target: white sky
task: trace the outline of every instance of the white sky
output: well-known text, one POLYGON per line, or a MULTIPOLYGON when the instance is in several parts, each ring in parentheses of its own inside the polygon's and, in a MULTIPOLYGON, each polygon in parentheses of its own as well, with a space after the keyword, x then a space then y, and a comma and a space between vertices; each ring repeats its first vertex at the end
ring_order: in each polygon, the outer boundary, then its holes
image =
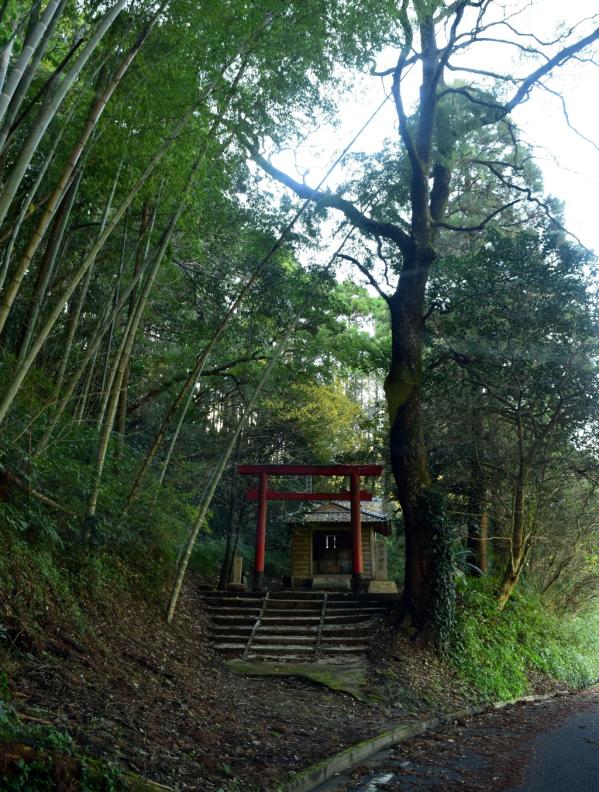
MULTIPOLYGON (((599 127, 599 68, 591 63, 572 63, 559 69, 551 79, 550 86, 564 95, 572 125, 597 145, 586 142, 568 128, 559 99, 540 89, 534 90, 528 102, 516 109, 513 116, 527 141, 535 146, 537 162, 543 171, 546 191, 564 201, 567 227, 588 247, 599 253, 599 221, 597 196, 599 192, 599 127)), ((381 80, 365 75, 358 78, 352 92, 339 100, 340 125, 337 129, 323 128, 312 133, 298 151, 281 153, 274 158, 275 164, 297 177, 303 176, 308 184, 315 186, 335 157, 383 98, 381 80)), ((569 28, 574 22, 599 12, 598 0, 547 0, 497 2, 497 9, 524 9, 515 22, 520 29, 548 39, 565 23, 569 28)), ((537 67, 539 61, 522 60, 516 49, 479 44, 462 64, 524 76, 537 67)), ((357 151, 378 151, 384 138, 395 136, 397 121, 393 104, 389 102, 356 145, 357 151)), ((394 64, 396 52, 382 53, 378 66, 383 69, 394 64)), ((418 74, 414 73, 413 85, 407 84, 407 93, 416 96, 418 74)), ((581 28, 580 36, 590 31, 588 25, 581 28)), ((332 187, 342 173, 328 181, 332 187)), ((595 49, 596 59, 599 63, 599 52, 595 49)))

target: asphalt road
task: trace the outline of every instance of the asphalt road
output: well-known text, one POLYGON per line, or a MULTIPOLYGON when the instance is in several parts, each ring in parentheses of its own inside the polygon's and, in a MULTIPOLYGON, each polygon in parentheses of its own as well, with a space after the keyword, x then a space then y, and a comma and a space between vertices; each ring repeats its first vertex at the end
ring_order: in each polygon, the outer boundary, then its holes
POLYGON ((492 792, 599 792, 599 689, 541 702, 519 705, 473 717, 400 744, 379 754, 347 775, 341 775, 319 788, 318 792, 492 792))
POLYGON ((570 714, 567 719, 549 730, 536 736, 530 743, 531 753, 531 761, 525 769, 523 782, 509 792, 593 792, 599 792, 599 698, 594 705, 584 711, 570 714))

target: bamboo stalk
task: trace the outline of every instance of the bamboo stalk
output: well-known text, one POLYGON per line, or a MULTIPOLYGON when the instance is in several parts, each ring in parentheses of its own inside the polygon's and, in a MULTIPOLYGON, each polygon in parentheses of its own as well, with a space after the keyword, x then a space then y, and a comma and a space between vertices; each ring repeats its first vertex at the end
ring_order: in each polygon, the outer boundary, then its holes
POLYGON ((188 538, 185 550, 180 561, 167 612, 167 622, 171 623, 174 615, 181 589, 197 537, 204 522, 216 490, 231 454, 236 446, 238 438, 255 406, 261 391, 285 348, 287 341, 294 331, 299 320, 299 315, 296 315, 276 347, 271 358, 241 416, 220 460, 211 477, 194 525, 188 538))
MULTIPOLYGON (((193 117, 199 104, 212 93, 216 84, 216 80, 200 94, 195 103, 184 114, 141 174, 116 212, 112 221, 100 236, 79 267, 73 275, 69 284, 62 293, 53 309, 50 313, 36 340, 32 344, 26 357, 13 373, 13 378, 0 404, 0 426, 4 422, 18 392, 28 372, 52 330, 62 311, 91 264, 120 221, 123 215, 142 187, 151 176, 166 153, 193 117)), ((236 52, 223 66, 219 72, 220 78, 240 54, 236 52)), ((241 51, 248 45, 244 44, 241 51)))
POLYGON ((192 167, 180 200, 172 215, 148 275, 137 299, 134 313, 129 318, 118 353, 115 357, 116 364, 102 426, 95 471, 82 528, 82 540, 87 543, 91 538, 92 527, 95 516, 103 471, 121 389, 122 383, 140 321, 156 276, 176 227, 187 204, 190 190, 201 162, 201 157, 198 157, 192 167))
POLYGON ((19 85, 36 50, 42 41, 47 30, 52 25, 53 19, 63 0, 50 0, 42 16, 33 27, 26 39, 23 47, 9 75, 0 97, 0 122, 4 119, 10 103, 19 85))
POLYGON ((143 186, 148 180, 170 147, 193 116, 193 106, 180 120, 171 134, 164 142, 130 190, 128 194, 117 210, 113 219, 100 236, 74 274, 48 317, 37 338, 32 344, 27 355, 20 365, 15 370, 11 383, 0 404, 0 426, 3 422, 30 368, 48 337, 68 301, 107 240, 119 223, 127 209, 143 186))
MULTIPOLYGON (((49 97, 42 107, 37 119, 26 140, 0 195, 0 224, 3 223, 17 191, 42 138, 65 98, 94 51, 126 4, 128 0, 117 0, 114 4, 105 14, 98 24, 92 36, 69 71, 65 74, 62 81, 53 95, 49 97)), ((55 6, 57 0, 52 0, 55 6)))
POLYGON ((40 186, 59 146, 65 132, 68 128, 76 107, 76 102, 70 109, 63 124, 55 137, 49 152, 44 161, 31 188, 28 191, 22 203, 12 229, 9 236, 9 242, 6 250, 4 254, 2 266, 0 273, 0 290, 2 290, 10 264, 13 249, 20 232, 22 225, 28 216, 32 213, 34 205, 33 202, 40 186))
MULTIPOLYGON (((81 289, 74 313, 72 322, 70 326, 65 340, 64 351, 60 363, 56 379, 54 392, 57 399, 60 392, 66 371, 73 344, 75 334, 89 289, 94 268, 95 261, 92 261, 83 281, 81 289)), ((99 234, 102 234, 105 228, 111 210, 123 163, 122 159, 117 169, 103 214, 100 225, 99 234)))
POLYGON ((20 363, 26 355, 39 315, 41 308, 54 268, 74 203, 82 178, 83 170, 80 170, 59 210, 60 214, 57 219, 57 227, 48 242, 48 246, 38 272, 38 276, 32 297, 28 314, 25 321, 17 358, 20 363))
POLYGON ((116 305, 111 305, 111 300, 107 305, 97 324, 96 329, 76 370, 70 380, 67 388, 58 401, 55 413, 40 442, 36 454, 42 453, 45 449, 54 430, 73 394, 81 378, 91 359, 96 357, 103 338, 108 331, 115 318, 123 309, 131 293, 142 277, 146 269, 142 269, 136 273, 116 305))
MULTIPOLYGON (((0 131, 0 153, 4 150, 13 123, 18 114, 26 95, 44 55, 57 24, 64 10, 67 0, 58 0, 57 7, 45 29, 37 47, 19 82, 7 108, 0 131)), ((0 119, 3 113, 0 109, 0 119)))
POLYGON ((134 45, 125 56, 111 81, 93 104, 82 132, 70 154, 54 189, 42 212, 35 229, 4 294, 0 308, 0 334, 1 334, 24 277, 71 180, 72 175, 83 152, 94 131, 105 108, 152 29, 157 19, 156 14, 140 35, 134 45))

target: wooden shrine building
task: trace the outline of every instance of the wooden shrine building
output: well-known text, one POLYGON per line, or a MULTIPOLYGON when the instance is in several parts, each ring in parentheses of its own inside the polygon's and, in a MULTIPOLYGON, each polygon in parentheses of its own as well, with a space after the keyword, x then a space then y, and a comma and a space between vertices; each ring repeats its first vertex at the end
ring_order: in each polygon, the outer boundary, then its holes
MULTIPOLYGON (((319 504, 312 510, 294 517, 290 521, 292 528, 292 547, 291 582, 293 587, 332 588, 350 588, 353 568, 352 551, 351 512, 349 504, 343 501, 331 501, 319 504)), ((390 522, 383 510, 383 505, 380 499, 360 504, 361 543, 363 566, 363 579, 369 590, 383 592, 397 591, 393 584, 388 585, 386 536, 390 536, 390 522)))

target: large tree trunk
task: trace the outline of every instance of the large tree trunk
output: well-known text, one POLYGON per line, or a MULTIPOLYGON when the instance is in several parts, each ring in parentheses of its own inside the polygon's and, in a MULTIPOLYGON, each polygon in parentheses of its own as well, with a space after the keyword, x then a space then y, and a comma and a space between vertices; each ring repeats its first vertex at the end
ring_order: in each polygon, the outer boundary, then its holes
POLYGON ((389 302, 392 334, 392 350, 390 370, 385 381, 385 392, 388 406, 390 432, 389 436, 391 465, 403 514, 406 547, 404 588, 402 602, 405 616, 419 630, 427 626, 432 608, 432 581, 431 526, 423 517, 425 493, 430 484, 423 431, 421 401, 424 290, 429 266, 427 261, 419 261, 415 253, 413 261, 406 261, 398 289, 389 302))

